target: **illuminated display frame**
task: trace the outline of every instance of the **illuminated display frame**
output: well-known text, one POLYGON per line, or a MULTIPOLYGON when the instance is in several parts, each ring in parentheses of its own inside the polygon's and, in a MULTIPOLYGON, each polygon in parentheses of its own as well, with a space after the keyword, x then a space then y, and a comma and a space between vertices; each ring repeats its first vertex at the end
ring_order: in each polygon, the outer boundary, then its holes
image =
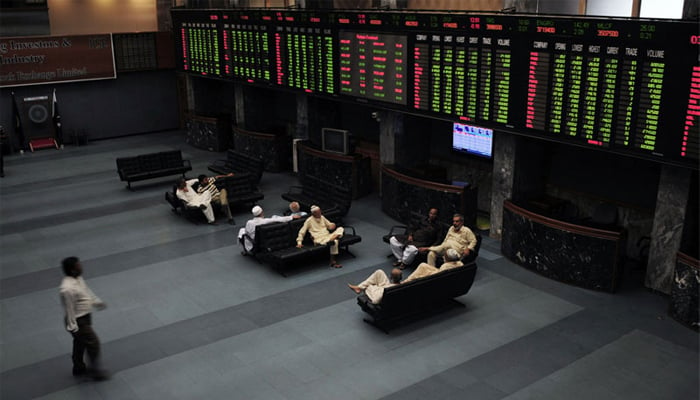
MULTIPOLYGON (((270 81, 226 76, 214 78, 303 92, 336 100, 360 103, 438 119, 477 125, 500 131, 603 150, 698 169, 699 112, 697 80, 699 29, 692 21, 643 20, 520 15, 422 12, 417 13, 365 11, 248 9, 244 10, 181 10, 173 9, 174 31, 183 22, 193 23, 207 18, 207 14, 245 16, 247 24, 266 25, 270 38, 270 81), (382 97, 343 91, 340 51, 341 32, 399 36, 405 38, 404 95, 401 102, 381 101, 382 97), (333 40, 332 49, 323 55, 333 58, 324 65, 334 65, 321 91, 299 81, 317 82, 320 78, 301 68, 294 84, 276 80, 278 70, 289 67, 285 59, 275 58, 274 32, 293 32, 302 36, 321 31, 333 40)), ((295 65, 309 65, 301 55, 295 65)))

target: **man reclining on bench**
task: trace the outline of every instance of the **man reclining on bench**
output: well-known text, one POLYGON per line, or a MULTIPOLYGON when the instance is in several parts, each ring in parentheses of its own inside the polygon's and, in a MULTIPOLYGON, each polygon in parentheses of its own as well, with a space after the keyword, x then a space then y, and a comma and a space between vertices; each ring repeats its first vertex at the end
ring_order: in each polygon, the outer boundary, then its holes
POLYGON ((453 249, 448 249, 445 253, 444 262, 440 268, 436 268, 426 263, 421 263, 412 274, 402 281, 402 271, 398 268, 392 269, 391 276, 391 280, 383 270, 379 269, 375 271, 364 281, 357 285, 348 284, 348 287, 359 295, 363 290, 373 304, 379 304, 382 300, 385 288, 391 287, 400 284, 407 283, 414 280, 432 275, 439 272, 462 266, 464 264, 460 261, 460 253, 453 249))
POLYGON ((312 205, 310 209, 312 215, 307 219, 300 230, 296 241, 298 248, 303 248, 302 242, 307 231, 309 232, 315 245, 325 245, 331 243, 330 248, 330 266, 336 268, 342 268, 342 265, 336 262, 336 257, 339 245, 338 239, 342 237, 344 233, 343 227, 336 227, 336 224, 329 221, 323 216, 320 207, 312 205))
POLYGON ((216 224, 214 213, 211 204, 212 199, 211 196, 211 192, 198 193, 191 187, 198 179, 185 180, 184 178, 179 178, 177 185, 176 196, 185 203, 186 206, 191 207, 197 207, 201 209, 209 224, 214 225, 216 224))
POLYGON ((228 194, 226 189, 218 189, 215 183, 218 178, 229 177, 235 175, 232 173, 225 175, 218 175, 214 177, 207 177, 206 175, 202 174, 198 176, 199 187, 197 188, 197 192, 201 194, 208 192, 210 193, 211 201, 218 204, 227 216, 229 224, 234 224, 234 220, 228 202, 228 194))

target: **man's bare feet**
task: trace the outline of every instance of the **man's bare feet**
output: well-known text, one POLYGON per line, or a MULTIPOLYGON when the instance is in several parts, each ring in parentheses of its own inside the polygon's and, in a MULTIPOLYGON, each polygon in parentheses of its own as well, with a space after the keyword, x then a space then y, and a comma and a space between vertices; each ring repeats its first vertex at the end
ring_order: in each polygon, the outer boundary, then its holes
POLYGON ((348 287, 352 289, 356 294, 360 294, 362 290, 361 289, 360 287, 355 285, 349 284, 348 283, 348 287))

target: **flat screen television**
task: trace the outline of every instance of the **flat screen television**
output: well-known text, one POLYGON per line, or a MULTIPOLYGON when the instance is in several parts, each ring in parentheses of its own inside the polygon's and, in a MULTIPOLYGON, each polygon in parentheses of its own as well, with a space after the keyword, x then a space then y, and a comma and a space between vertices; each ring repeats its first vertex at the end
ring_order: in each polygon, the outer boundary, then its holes
POLYGON ((452 146, 454 151, 488 158, 492 158, 493 130, 476 126, 457 123, 453 123, 452 146))
POLYGON ((322 150, 328 152, 336 153, 346 155, 351 153, 351 135, 349 131, 345 130, 330 128, 322 128, 322 150))

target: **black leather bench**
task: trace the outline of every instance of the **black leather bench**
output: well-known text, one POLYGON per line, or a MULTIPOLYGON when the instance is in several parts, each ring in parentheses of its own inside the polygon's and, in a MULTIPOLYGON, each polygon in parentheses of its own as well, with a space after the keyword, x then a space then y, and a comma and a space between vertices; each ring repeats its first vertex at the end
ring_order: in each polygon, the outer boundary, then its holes
MULTIPOLYGON (((227 176, 216 179, 216 186, 220 189, 226 189, 230 208, 242 205, 252 205, 264 198, 264 194, 259 192, 251 182, 250 174, 243 173, 232 176, 227 176)), ((171 206, 174 213, 184 216, 192 222, 197 223, 203 219, 203 215, 201 211, 198 207, 189 207, 180 199, 176 195, 177 185, 173 185, 173 188, 169 191, 165 192, 165 199, 171 206)), ((220 212, 220 208, 215 206, 214 213, 220 212)))
POLYGON ((117 170, 121 181, 126 181, 128 189, 131 189, 131 182, 173 175, 183 175, 188 171, 192 170, 191 164, 189 160, 184 160, 180 150, 144 154, 132 157, 121 157, 116 159, 117 170))
POLYGON ((264 170, 265 164, 263 159, 257 158, 235 150, 229 149, 226 154, 226 159, 217 160, 208 166, 208 169, 218 174, 227 174, 233 172, 234 174, 241 173, 249 173, 252 179, 252 183, 255 185, 259 184, 264 170))
POLYGON ((282 193, 282 198, 288 201, 295 201, 299 203, 302 209, 309 210, 312 205, 318 205, 325 212, 328 210, 337 210, 342 217, 348 214, 352 201, 352 193, 351 188, 338 186, 333 184, 311 176, 307 176, 303 178, 302 186, 291 186, 287 193, 282 193))
POLYGON ((222 177, 216 180, 216 184, 219 189, 226 189, 230 208, 231 207, 244 206, 252 206, 264 198, 264 194, 258 191, 254 179, 256 178, 249 173, 238 173, 234 175, 222 177))
POLYGON ((473 262, 464 266, 444 271, 406 283, 384 289, 383 298, 379 304, 373 304, 364 293, 357 296, 357 301, 362 310, 370 315, 371 319, 364 318, 364 321, 388 333, 390 329, 403 323, 420 317, 434 314, 455 306, 464 307, 463 303, 459 302, 454 298, 467 294, 474 281, 477 269, 477 264, 473 262))
MULTIPOLYGON (((330 251, 329 246, 314 245, 308 232, 304 240, 302 248, 296 248, 296 239, 299 231, 307 218, 301 218, 286 223, 280 222, 257 226, 255 236, 253 253, 259 260, 270 264, 284 276, 288 268, 303 261, 329 257, 330 251)), ((339 240, 339 250, 354 256, 349 250, 349 246, 361 241, 361 237, 356 234, 354 227, 342 225, 337 215, 325 214, 326 218, 344 228, 344 235, 339 240)))

